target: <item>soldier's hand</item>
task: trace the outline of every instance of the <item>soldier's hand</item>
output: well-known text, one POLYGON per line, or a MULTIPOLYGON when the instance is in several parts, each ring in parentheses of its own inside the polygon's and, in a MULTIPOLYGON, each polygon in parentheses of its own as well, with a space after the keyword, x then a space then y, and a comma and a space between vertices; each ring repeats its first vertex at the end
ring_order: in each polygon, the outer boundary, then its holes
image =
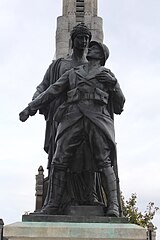
POLYGON ((29 113, 29 107, 26 107, 21 113, 20 111, 19 117, 20 121, 24 122, 28 119, 30 114, 29 113))
POLYGON ((117 81, 113 74, 112 74, 110 70, 106 71, 103 71, 100 73, 96 75, 96 77, 99 81, 107 84, 109 88, 112 88, 116 85, 117 81))

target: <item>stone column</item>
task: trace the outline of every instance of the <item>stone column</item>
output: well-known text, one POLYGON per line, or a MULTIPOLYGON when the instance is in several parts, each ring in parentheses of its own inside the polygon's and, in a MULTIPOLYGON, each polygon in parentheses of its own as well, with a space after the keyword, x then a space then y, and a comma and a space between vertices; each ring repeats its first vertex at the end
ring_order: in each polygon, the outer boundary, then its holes
POLYGON ((65 57, 69 52, 70 46, 70 40, 69 42, 70 36, 70 32, 72 29, 76 24, 76 16, 75 12, 76 6, 76 1, 74 0, 63 0, 63 15, 58 17, 57 20, 56 40, 56 58, 65 57))
POLYGON ((71 53, 70 31, 72 30, 74 26, 81 22, 83 22, 88 26, 91 31, 93 36, 92 39, 98 41, 103 42, 103 31, 102 27, 103 23, 102 18, 98 17, 97 14, 98 9, 97 8, 97 0, 63 0, 63 15, 57 18, 57 22, 56 41, 56 58, 63 57, 67 56, 66 55, 71 53))

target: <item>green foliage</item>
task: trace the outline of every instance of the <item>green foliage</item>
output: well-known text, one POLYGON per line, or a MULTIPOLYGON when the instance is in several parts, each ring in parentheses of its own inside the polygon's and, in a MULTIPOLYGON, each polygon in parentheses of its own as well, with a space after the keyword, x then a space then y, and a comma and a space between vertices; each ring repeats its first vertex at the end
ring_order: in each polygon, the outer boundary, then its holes
POLYGON ((122 203, 123 211, 124 216, 127 217, 130 223, 133 223, 141 226, 147 228, 148 225, 154 217, 159 208, 155 206, 153 202, 151 202, 148 204, 144 213, 140 212, 137 206, 137 195, 133 193, 129 199, 130 200, 125 200, 124 196, 121 194, 122 203))

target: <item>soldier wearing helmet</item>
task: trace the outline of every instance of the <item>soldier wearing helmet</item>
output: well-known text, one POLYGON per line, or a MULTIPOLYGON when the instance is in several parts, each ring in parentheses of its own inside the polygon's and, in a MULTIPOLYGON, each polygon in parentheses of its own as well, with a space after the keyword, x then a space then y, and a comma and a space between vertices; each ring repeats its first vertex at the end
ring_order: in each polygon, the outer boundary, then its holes
POLYGON ((104 44, 99 42, 93 41, 92 40, 89 44, 88 57, 89 57, 90 50, 93 46, 95 49, 96 44, 101 51, 101 57, 100 55, 101 61, 101 65, 104 66, 107 59, 108 59, 109 55, 109 51, 108 47, 104 44))
POLYGON ((47 204, 43 207, 41 212, 45 214, 57 214, 59 210, 60 204, 65 187, 65 182, 67 170, 74 161, 73 155, 78 147, 84 140, 88 142, 93 159, 95 171, 100 173, 101 180, 104 191, 107 197, 107 208, 106 215, 119 217, 119 206, 117 192, 117 186, 115 174, 113 167, 113 156, 115 156, 116 149, 114 128, 113 115, 114 113, 121 114, 125 100, 124 96, 114 75, 109 70, 104 67, 106 61, 109 55, 109 50, 104 44, 94 41, 90 42, 87 56, 88 64, 76 67, 66 72, 59 78, 57 82, 53 84, 43 93, 36 99, 30 103, 26 109, 20 113, 20 117, 21 121, 26 121, 32 111, 37 110, 57 98, 60 94, 65 92, 68 96, 63 105, 63 115, 59 109, 56 118, 59 123, 56 138, 56 147, 51 166, 51 172, 49 180, 49 190, 51 190, 47 204))

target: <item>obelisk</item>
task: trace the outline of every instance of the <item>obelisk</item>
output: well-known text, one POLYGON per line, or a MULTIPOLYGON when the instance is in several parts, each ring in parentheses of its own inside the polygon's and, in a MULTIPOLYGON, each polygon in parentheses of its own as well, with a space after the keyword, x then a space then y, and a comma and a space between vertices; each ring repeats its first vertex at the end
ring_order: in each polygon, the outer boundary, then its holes
POLYGON ((97 40, 95 41, 103 42, 103 23, 102 18, 97 16, 98 9, 97 5, 97 0, 63 0, 63 11, 62 15, 57 18, 56 42, 56 58, 63 57, 70 53, 71 49, 70 44, 70 32, 73 28, 73 27, 79 23, 84 22, 91 31, 92 33, 92 40, 97 40))

